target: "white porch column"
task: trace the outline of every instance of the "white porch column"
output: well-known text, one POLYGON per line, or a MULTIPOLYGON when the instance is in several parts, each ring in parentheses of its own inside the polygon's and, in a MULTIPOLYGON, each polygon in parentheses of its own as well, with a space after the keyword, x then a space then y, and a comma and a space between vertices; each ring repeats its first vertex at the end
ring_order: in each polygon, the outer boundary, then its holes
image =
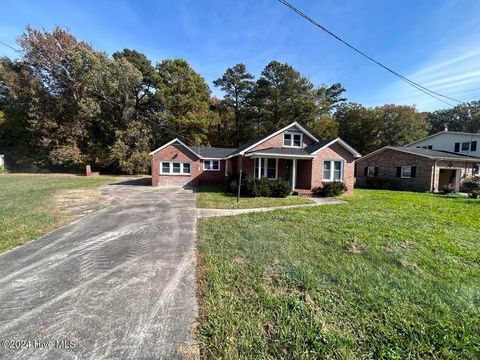
POLYGON ((292 176, 292 189, 293 191, 296 187, 296 175, 297 159, 293 159, 293 163, 292 176))
POLYGON ((262 158, 259 157, 258 160, 258 179, 260 179, 262 174, 261 173, 261 166, 262 158))

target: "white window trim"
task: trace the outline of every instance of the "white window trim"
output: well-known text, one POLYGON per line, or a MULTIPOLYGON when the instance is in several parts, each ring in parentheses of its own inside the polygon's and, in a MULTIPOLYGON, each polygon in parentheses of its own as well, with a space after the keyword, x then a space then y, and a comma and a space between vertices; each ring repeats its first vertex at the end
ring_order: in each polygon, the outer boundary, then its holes
POLYGON ((299 132, 297 132, 285 131, 283 135, 283 140, 282 138, 283 143, 283 147, 292 148, 302 148, 303 144, 303 133, 299 132), (291 145, 285 145, 285 136, 286 134, 290 134, 291 136, 291 145), (298 146, 293 145, 294 144, 294 135, 300 135, 300 145, 298 146))
POLYGON ((268 159, 272 159, 273 158, 261 157, 257 157, 254 161, 254 168, 255 166, 254 175, 257 170, 259 175, 258 178, 259 178, 263 177, 268 179, 269 180, 274 180, 278 179, 278 158, 275 158, 275 177, 273 178, 269 178, 267 177, 268 169, 268 159), (263 167, 263 171, 259 171, 261 170, 261 165, 262 161, 264 165, 263 167), (260 159, 257 161, 259 161, 258 165, 256 164, 257 160, 256 159, 260 159))
POLYGON ((192 163, 188 162, 170 161, 160 161, 160 174, 163 175, 184 176, 191 176, 192 167, 192 163), (180 173, 173 173, 173 163, 179 163, 180 165, 180 173), (169 172, 163 172, 163 164, 168 162, 169 166, 169 172), (184 164, 189 164, 189 172, 184 172, 184 164))
POLYGON ((371 166, 367 167, 367 177, 375 177, 375 167, 369 167, 371 166), (371 172, 370 170, 372 170, 372 174, 371 172))
POLYGON ((344 182, 344 160, 331 160, 327 159, 322 162, 322 181, 325 182, 332 182, 337 181, 344 182), (340 167, 340 179, 334 179, 334 162, 340 162, 341 166, 340 167), (331 178, 327 179, 324 177, 324 169, 323 167, 325 162, 328 162, 326 161, 330 162, 330 177, 331 178))
POLYGON ((413 177, 411 177, 412 166, 402 166, 401 169, 401 178, 405 179, 409 179, 413 177), (404 169, 405 169, 408 168, 410 169, 410 176, 404 176, 404 169))
POLYGON ((220 160, 212 159, 204 159, 203 162, 203 170, 206 171, 220 171, 221 165, 220 160), (205 168, 205 162, 207 161, 212 162, 217 162, 218 164, 218 168, 216 169, 209 168, 211 169, 209 169, 205 168))

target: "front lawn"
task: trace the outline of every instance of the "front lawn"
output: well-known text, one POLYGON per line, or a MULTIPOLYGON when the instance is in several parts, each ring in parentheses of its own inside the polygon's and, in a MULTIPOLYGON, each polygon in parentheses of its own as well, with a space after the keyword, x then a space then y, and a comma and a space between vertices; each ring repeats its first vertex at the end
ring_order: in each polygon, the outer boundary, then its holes
POLYGON ((197 334, 203 358, 286 358, 329 358, 352 359, 357 358, 422 359, 427 358, 480 359, 480 200, 390 191, 356 190, 346 205, 338 206, 324 206, 292 209, 230 217, 201 219, 199 226, 199 285, 201 322, 197 334))
POLYGON ((297 196, 289 196, 285 198, 258 197, 254 198, 244 198, 243 196, 238 204, 236 196, 225 191, 225 186, 213 185, 206 185, 198 187, 196 197, 197 198, 196 203, 198 208, 234 209, 281 206, 290 205, 299 205, 312 203, 311 200, 297 196))
POLYGON ((54 195, 61 191, 74 189, 95 187, 114 182, 114 177, 87 177, 67 175, 26 175, 4 174, 0 176, 0 252, 4 251, 36 238, 50 231, 60 224, 66 217, 54 209, 54 195))

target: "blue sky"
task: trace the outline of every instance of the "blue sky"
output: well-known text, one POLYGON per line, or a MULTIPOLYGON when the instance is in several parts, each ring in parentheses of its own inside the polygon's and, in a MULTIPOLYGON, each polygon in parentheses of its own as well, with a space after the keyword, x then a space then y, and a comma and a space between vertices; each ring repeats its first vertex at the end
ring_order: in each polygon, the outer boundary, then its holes
MULTIPOLYGON (((212 81, 219 77, 226 68, 243 61, 256 77, 270 60, 276 60, 289 63, 317 85, 341 82, 347 90, 347 99, 369 106, 375 106, 387 103, 414 104, 421 110, 430 111, 448 106, 419 92, 355 53, 304 20, 276 0, 238 1, 229 0, 127 1, 54 1, 50 0, 36 1, 3 1, 0 25, 0 40, 13 45, 27 24, 50 30, 56 25, 69 28, 75 36, 92 44, 96 49, 109 53, 126 48, 135 49, 146 54, 154 63, 165 58, 183 57, 206 79, 215 95, 222 97, 221 92, 213 87, 212 81)), ((475 0, 449 1, 425 0, 408 1, 362 0, 353 1, 323 0, 316 1, 292 0, 293 4, 348 41, 414 81, 441 93, 465 101, 480 99, 480 2, 475 0)), ((16 53, 0 45, 0 55, 14 57, 16 53)))

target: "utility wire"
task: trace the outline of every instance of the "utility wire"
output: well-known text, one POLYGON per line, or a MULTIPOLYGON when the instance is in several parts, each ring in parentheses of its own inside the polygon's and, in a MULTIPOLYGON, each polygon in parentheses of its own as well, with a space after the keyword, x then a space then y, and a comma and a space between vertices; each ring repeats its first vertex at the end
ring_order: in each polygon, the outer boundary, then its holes
POLYGON ((448 105, 453 106, 454 105, 440 98, 443 98, 460 103, 463 103, 463 101, 444 95, 429 89, 411 80, 373 58, 367 54, 356 47, 352 45, 325 27, 320 24, 315 20, 285 0, 277 0, 281 3, 286 6, 305 19, 342 43, 353 50, 381 67, 387 71, 398 77, 412 86, 426 94, 448 105))
MULTIPOLYGON (((145 120, 150 123, 169 132, 179 138, 181 138, 188 146, 188 143, 184 136, 179 134, 173 130, 155 121, 154 121, 140 113, 134 109, 133 112, 138 118, 145 120)), ((104 100, 116 105, 122 108, 126 108, 124 105, 114 100, 108 98, 97 90, 87 86, 84 87, 88 90, 99 96, 104 100)), ((17 49, 6 43, 0 40, 0 44, 1 44, 9 48, 18 53, 23 53, 21 50, 17 49)), ((67 74, 57 73, 57 78, 62 76, 69 81, 75 81, 67 74)), ((43 55, 38 50, 31 48, 39 55, 43 55)), ((46 69, 53 73, 53 70, 45 66, 42 66, 46 69)), ((60 78, 58 80, 65 85, 69 85, 64 81, 62 82, 60 78)))

